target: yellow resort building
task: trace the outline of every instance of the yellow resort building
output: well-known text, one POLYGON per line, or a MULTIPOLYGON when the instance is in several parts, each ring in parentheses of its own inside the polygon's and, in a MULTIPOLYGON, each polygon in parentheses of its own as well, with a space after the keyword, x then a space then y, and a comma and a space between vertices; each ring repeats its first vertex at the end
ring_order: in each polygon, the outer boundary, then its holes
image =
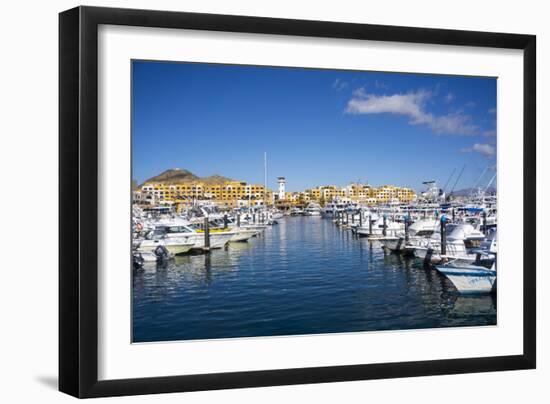
POLYGON ((242 181, 227 181, 222 184, 216 183, 198 182, 186 182, 173 184, 169 183, 146 183, 141 186, 140 190, 142 194, 149 195, 159 204, 178 204, 187 205, 191 204, 196 200, 210 200, 222 207, 236 207, 240 205, 238 201, 253 201, 253 205, 263 204, 264 197, 267 201, 268 206, 273 199, 273 194, 271 190, 267 189, 262 185, 248 184, 242 181))
POLYGON ((416 194, 412 189, 408 188, 403 188, 397 187, 390 185, 385 185, 373 190, 372 196, 376 199, 378 203, 387 203, 394 202, 407 203, 411 202, 416 198, 416 194))
POLYGON ((366 184, 353 183, 343 187, 332 185, 325 185, 299 192, 284 192, 284 199, 281 198, 282 194, 274 195, 270 189, 266 189, 263 185, 248 184, 243 181, 226 181, 222 183, 210 183, 199 181, 177 183, 159 182, 144 183, 139 190, 134 192, 134 199, 135 203, 154 205, 174 205, 179 209, 190 205, 199 200, 208 200, 222 208, 229 208, 253 206, 263 206, 265 200, 267 205, 275 204, 281 208, 288 208, 292 206, 303 206, 310 202, 316 202, 322 204, 337 199, 341 199, 359 203, 371 205, 393 203, 410 203, 417 198, 415 192, 410 188, 387 185, 376 188, 366 184))
POLYGON ((373 204, 382 204, 395 202, 398 203, 409 203, 416 199, 416 193, 410 188, 398 187, 390 185, 386 185, 376 188, 366 184, 358 184, 354 183, 344 187, 339 187, 332 185, 325 186, 309 189, 304 192, 310 200, 326 202, 338 198, 343 198, 355 202, 373 204))

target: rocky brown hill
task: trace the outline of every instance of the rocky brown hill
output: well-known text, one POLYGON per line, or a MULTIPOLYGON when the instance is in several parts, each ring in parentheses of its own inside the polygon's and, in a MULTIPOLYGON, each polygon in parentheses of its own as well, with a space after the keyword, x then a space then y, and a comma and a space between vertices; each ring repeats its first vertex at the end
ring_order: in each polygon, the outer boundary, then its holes
POLYGON ((174 184, 198 181, 204 182, 210 184, 221 184, 227 181, 232 181, 232 179, 222 176, 218 175, 214 175, 206 177, 200 177, 185 169, 173 168, 175 169, 169 169, 156 176, 147 179, 144 183, 156 182, 157 183, 165 183, 174 184))

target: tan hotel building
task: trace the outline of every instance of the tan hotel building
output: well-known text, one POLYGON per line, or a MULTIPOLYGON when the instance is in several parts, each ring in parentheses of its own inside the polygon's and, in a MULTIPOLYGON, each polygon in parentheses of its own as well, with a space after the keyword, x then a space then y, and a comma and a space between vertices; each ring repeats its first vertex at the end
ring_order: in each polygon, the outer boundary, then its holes
MULTIPOLYGON (((163 183, 145 183, 135 197, 136 202, 149 200, 158 203, 165 203, 185 205, 189 205, 195 200, 211 200, 221 207, 230 207, 242 206, 250 201, 252 205, 263 205, 264 196, 269 206, 275 201, 273 192, 262 185, 247 184, 243 181, 228 181, 222 184, 211 184, 200 182, 192 182, 175 184, 163 183)), ((416 199, 416 193, 411 189, 386 185, 376 188, 363 184, 351 184, 344 187, 339 187, 331 185, 318 187, 299 192, 285 192, 285 199, 276 201, 280 204, 287 204, 296 205, 305 204, 311 201, 322 202, 327 202, 336 198, 345 199, 355 202, 373 204, 395 202, 408 203, 416 199)))
POLYGON ((141 188, 142 193, 154 196, 156 201, 161 202, 188 204, 195 200, 212 200, 225 207, 233 207, 237 206, 239 200, 252 200, 257 201, 266 198, 269 205, 273 199, 273 194, 271 190, 267 189, 262 185, 258 185, 248 184, 242 181, 228 181, 222 184, 211 184, 200 182, 189 182, 176 184, 162 183, 146 183, 141 188))

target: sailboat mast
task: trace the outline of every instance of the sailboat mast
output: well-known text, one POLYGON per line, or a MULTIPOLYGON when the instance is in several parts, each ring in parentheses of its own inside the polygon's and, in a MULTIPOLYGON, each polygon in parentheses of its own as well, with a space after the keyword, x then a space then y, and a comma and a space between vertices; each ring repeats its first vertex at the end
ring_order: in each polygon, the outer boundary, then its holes
POLYGON ((264 208, 267 209, 267 154, 268 153, 264 152, 264 208))

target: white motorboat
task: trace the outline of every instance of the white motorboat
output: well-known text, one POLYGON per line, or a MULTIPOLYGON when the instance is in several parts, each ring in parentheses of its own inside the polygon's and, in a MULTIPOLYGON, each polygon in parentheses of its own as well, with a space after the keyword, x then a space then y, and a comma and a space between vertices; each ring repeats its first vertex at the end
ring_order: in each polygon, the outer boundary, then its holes
POLYGON ((326 203, 324 207, 321 211, 322 215, 327 216, 334 217, 338 214, 337 213, 345 210, 345 204, 341 203, 337 201, 331 201, 326 203))
POLYGON ((274 210, 269 212, 269 215, 272 220, 282 219, 284 216, 283 212, 282 212, 278 210, 274 210))
MULTIPOLYGON (((205 239, 204 230, 201 229, 198 223, 192 224, 180 218, 175 218, 168 221, 159 222, 155 226, 155 230, 163 231, 166 233, 165 238, 166 240, 187 238, 194 243, 192 249, 205 249, 205 239)), ((236 232, 230 229, 212 229, 209 231, 210 241, 210 249, 223 248, 236 233, 236 232)))
POLYGON ((372 222, 370 226, 367 219, 367 224, 356 228, 356 233, 361 236, 365 236, 374 239, 381 239, 391 237, 403 232, 404 228, 404 224, 390 220, 391 219, 386 219, 386 231, 384 236, 384 221, 383 217, 378 217, 374 218, 370 217, 372 222))
POLYGON ((427 237, 433 234, 438 224, 438 222, 433 219, 420 219, 408 226, 408 243, 404 231, 378 238, 378 239, 383 245, 383 247, 391 251, 399 252, 408 251, 413 252, 413 246, 416 242, 417 244, 427 237))
POLYGON ((304 214, 307 216, 321 216, 321 208, 319 204, 315 203, 309 203, 306 208, 305 207, 304 214))
POLYGON ((456 260, 445 264, 436 266, 437 270, 446 276, 460 293, 489 293, 493 291, 496 285, 496 260, 494 261, 492 266, 490 269, 480 265, 476 265, 460 260, 456 260))
POLYGON ((296 207, 292 207, 290 211, 290 216, 300 216, 304 215, 304 210, 301 209, 296 207))
POLYGON ((473 263, 477 258, 477 254, 468 250, 466 242, 469 237, 478 237, 471 225, 467 224, 448 224, 447 229, 448 233, 446 237, 446 250, 443 258, 441 251, 441 238, 440 227, 428 238, 416 237, 410 241, 410 248, 414 250, 414 254, 419 258, 427 262, 438 263, 444 259, 449 260, 459 259, 473 263))
POLYGON ((195 244, 194 237, 185 235, 169 237, 164 227, 157 227, 150 233, 148 235, 145 239, 137 241, 137 251, 141 253, 149 253, 154 254, 155 250, 160 246, 164 246, 170 253, 175 255, 187 253, 195 244))

